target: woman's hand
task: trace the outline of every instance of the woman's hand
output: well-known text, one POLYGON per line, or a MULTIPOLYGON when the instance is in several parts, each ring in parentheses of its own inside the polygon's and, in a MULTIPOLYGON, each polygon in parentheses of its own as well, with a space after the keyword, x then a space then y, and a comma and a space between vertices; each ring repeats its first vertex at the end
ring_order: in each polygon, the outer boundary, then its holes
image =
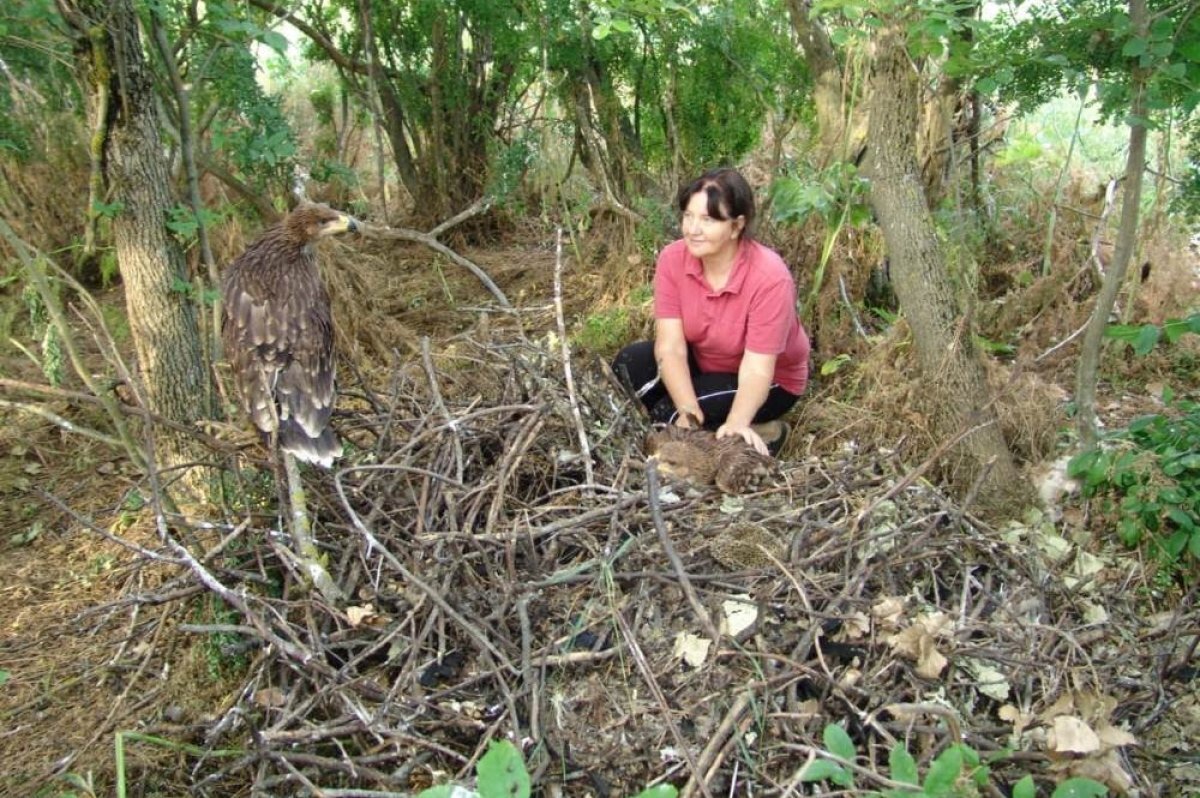
POLYGON ((684 428, 703 428, 704 416, 703 412, 698 405, 693 405, 678 409, 675 421, 676 426, 684 428))
POLYGON ((727 423, 719 427, 716 433, 716 438, 720 438, 734 436, 739 436, 754 448, 759 453, 765 455, 769 455, 768 447, 760 435, 749 426, 727 423))

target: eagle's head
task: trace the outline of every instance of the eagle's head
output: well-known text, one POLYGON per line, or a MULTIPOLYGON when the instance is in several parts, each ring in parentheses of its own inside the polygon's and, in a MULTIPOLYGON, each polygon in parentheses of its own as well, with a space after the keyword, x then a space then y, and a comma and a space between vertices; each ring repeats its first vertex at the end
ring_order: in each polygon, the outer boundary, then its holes
POLYGON ((345 232, 357 232, 361 224, 353 217, 323 204, 306 202, 299 205, 284 220, 283 225, 289 237, 302 245, 307 245, 321 238, 345 232))

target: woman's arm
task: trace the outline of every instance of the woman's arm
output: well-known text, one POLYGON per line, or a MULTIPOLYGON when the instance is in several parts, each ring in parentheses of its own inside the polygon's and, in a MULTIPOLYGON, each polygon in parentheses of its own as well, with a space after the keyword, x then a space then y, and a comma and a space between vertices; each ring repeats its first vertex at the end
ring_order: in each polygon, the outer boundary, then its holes
POLYGON ((676 423, 680 426, 692 426, 689 414, 697 425, 702 424, 704 418, 697 399, 688 364, 686 340, 681 319, 666 318, 656 320, 654 353, 661 379, 678 412, 676 423))
POLYGON ((777 355, 756 353, 748 350, 743 355, 738 374, 738 388, 731 408, 725 423, 716 431, 716 437, 720 438, 732 435, 739 435, 762 454, 767 454, 768 450, 760 435, 750 427, 753 419, 768 397, 774 375, 777 355))

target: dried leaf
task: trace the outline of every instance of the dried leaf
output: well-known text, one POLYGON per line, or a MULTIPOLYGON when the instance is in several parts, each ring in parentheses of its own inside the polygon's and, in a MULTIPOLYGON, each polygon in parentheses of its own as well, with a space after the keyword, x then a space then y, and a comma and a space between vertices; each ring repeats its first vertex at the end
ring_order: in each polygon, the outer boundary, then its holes
POLYGON ((900 627, 904 612, 906 602, 903 597, 886 597, 876 603, 871 609, 871 615, 882 629, 889 630, 896 629, 900 627))
POLYGON ((843 619, 843 624, 839 632, 834 638, 838 640, 859 640, 865 637, 869 634, 871 626, 870 618, 864 612, 855 612, 843 619))
POLYGON ((921 622, 913 625, 887 640, 897 653, 917 662, 916 671, 922 678, 937 679, 949 662, 936 648, 933 636, 921 622))
POLYGON ((347 608, 346 613, 347 618, 351 626, 355 628, 370 620, 369 619, 376 614, 373 605, 369 603, 361 606, 352 606, 347 608))
POLYGON ((736 598, 725 600, 722 604, 722 610, 723 614, 720 632, 736 639, 744 631, 754 626, 758 617, 758 608, 747 596, 743 598, 736 598))
POLYGON ((261 689, 255 692, 253 699, 254 703, 262 707, 269 708, 276 708, 285 706, 287 702, 285 693, 280 689, 275 687, 271 687, 261 689))
POLYGON ((1105 722, 1096 726, 1096 731, 1105 748, 1113 748, 1128 745, 1137 745, 1137 738, 1129 732, 1105 722))
POLYGON ((1011 687, 1005 675, 992 664, 983 660, 967 658, 962 662, 975 679, 976 687, 981 693, 998 701, 1006 701, 1009 697, 1011 687))
POLYGON ((673 655, 681 660, 692 668, 699 668, 706 660, 708 651, 712 641, 706 638, 687 632, 681 632, 676 636, 673 655))
POLYGON ((1079 717, 1067 715, 1060 715, 1055 718, 1048 739, 1048 745, 1051 750, 1056 752, 1085 754, 1097 752, 1101 749, 1101 740, 1094 730, 1079 717))

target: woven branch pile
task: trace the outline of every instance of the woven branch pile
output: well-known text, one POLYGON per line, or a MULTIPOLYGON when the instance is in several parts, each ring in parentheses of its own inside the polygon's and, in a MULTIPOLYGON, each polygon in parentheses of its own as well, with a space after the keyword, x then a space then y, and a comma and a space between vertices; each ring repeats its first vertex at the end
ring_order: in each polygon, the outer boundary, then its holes
POLYGON ((921 766, 959 741, 986 757, 1008 747, 1018 751, 993 766, 997 785, 1032 773, 1043 785, 1078 771, 1134 788, 1145 783, 1135 746, 1113 734, 1139 736, 1188 691, 1175 670, 1182 631, 1197 635, 1197 615, 1179 613, 1153 627, 1117 599, 1124 574, 1080 568, 1085 555, 1071 543, 1052 553, 1039 543, 1049 524, 993 529, 883 453, 846 451, 838 457, 786 456, 773 480, 737 497, 660 480, 641 455, 646 423, 597 364, 567 379, 559 342, 522 340, 507 344, 464 342, 387 375, 386 387, 352 389, 337 427, 350 444, 338 471, 305 471, 317 536, 329 571, 348 597, 345 606, 329 606, 291 568, 280 518, 245 498, 222 528, 229 532, 148 599, 211 591, 233 610, 231 624, 185 624, 188 634, 220 635, 247 660, 241 688, 203 718, 145 725, 148 733, 189 743, 185 770, 193 794, 349 796, 405 795, 446 780, 470 784, 475 764, 492 740, 509 739, 523 749, 536 787, 551 795, 626 796, 667 780, 688 796, 801 794, 801 769, 820 754, 825 724, 842 724, 858 747, 853 777, 861 790, 888 787, 888 751, 903 744, 921 766), (1083 724, 1110 742, 1086 751, 1062 750, 1063 717, 1083 724))

